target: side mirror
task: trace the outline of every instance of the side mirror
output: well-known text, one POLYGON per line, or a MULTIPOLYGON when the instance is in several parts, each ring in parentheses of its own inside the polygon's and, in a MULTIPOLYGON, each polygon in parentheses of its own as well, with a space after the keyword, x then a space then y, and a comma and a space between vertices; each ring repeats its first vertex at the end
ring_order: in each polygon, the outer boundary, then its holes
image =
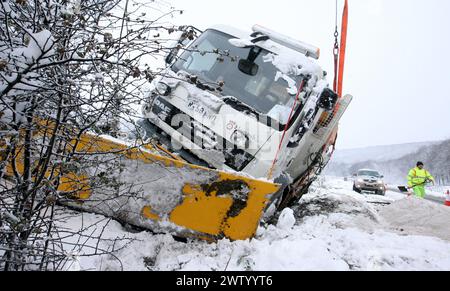
POLYGON ((351 176, 356 177, 357 177, 357 174, 354 174, 351 176))
POLYGON ((202 33, 201 31, 196 28, 192 26, 183 27, 185 26, 181 27, 180 28, 183 33, 179 36, 178 40, 175 39, 176 44, 174 48, 172 48, 165 59, 166 64, 171 64, 176 58, 182 46, 187 46, 189 43, 197 38, 198 33, 202 33))
POLYGON ((381 175, 380 178, 384 178, 384 175, 381 175))
POLYGON ((330 89, 326 88, 327 89, 324 89, 320 96, 318 103, 318 106, 323 109, 329 111, 333 110, 333 109, 335 106, 338 99, 338 95, 330 89))
POLYGON ((165 59, 166 64, 171 64, 174 60, 179 51, 179 49, 177 48, 175 48, 171 50, 165 59))
POLYGON ((165 59, 166 64, 168 64, 170 65, 176 58, 179 53, 181 48, 185 46, 189 43, 189 39, 185 38, 184 33, 177 42, 176 46, 175 47, 171 49, 169 53, 165 59))

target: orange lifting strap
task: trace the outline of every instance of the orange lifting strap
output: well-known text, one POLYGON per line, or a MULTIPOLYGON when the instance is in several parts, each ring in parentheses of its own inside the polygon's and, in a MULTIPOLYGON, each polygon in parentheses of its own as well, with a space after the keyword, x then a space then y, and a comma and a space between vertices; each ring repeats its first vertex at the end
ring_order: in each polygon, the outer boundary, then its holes
MULTIPOLYGON (((337 0, 336 3, 336 21, 335 44, 333 53, 334 55, 334 70, 335 74, 334 79, 334 90, 340 98, 342 97, 343 85, 344 73, 346 50, 347 39, 348 19, 348 1, 346 0, 345 1, 342 19, 341 36, 341 42, 339 48, 338 41, 337 13, 337 0)), ((335 146, 337 140, 338 132, 338 127, 331 135, 330 139, 332 145, 335 146)), ((339 105, 337 105, 333 114, 337 112, 339 108, 339 105)))
POLYGON ((342 97, 343 80, 344 72, 345 61, 346 51, 347 31, 348 25, 348 2, 349 1, 345 0, 345 2, 342 20, 341 42, 339 57, 338 83, 337 93, 339 97, 342 97))

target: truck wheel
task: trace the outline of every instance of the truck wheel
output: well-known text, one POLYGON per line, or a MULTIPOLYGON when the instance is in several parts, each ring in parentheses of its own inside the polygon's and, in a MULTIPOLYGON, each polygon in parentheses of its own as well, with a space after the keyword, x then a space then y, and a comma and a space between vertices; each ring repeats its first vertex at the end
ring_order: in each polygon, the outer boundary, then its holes
POLYGON ((357 189, 354 185, 353 187, 353 191, 357 192, 357 193, 361 194, 361 190, 357 189))

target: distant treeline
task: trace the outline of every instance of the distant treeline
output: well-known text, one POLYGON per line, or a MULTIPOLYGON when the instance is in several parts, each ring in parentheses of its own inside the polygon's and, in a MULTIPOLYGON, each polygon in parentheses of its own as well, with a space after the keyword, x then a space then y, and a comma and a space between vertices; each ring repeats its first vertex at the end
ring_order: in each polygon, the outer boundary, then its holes
POLYGON ((450 175, 437 175, 435 176, 436 182, 436 184, 440 186, 449 186, 450 184, 450 175))
POLYGON ((437 185, 450 185, 450 139, 440 143, 422 147, 421 149, 414 153, 406 155, 400 158, 387 161, 377 161, 373 160, 351 164, 341 163, 335 163, 331 162, 328 166, 325 172, 326 174, 340 176, 349 176, 363 168, 369 168, 378 170, 384 175, 387 182, 396 183, 405 183, 409 170, 414 167, 418 161, 424 162, 426 167, 436 179, 437 185))

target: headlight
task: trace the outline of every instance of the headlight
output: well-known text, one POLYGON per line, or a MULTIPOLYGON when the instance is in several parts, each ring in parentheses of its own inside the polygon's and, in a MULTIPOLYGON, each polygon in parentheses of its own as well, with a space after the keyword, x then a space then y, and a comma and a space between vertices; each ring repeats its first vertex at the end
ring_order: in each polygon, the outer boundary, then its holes
POLYGON ((162 96, 168 96, 171 92, 171 87, 168 85, 162 82, 158 82, 155 88, 159 95, 160 94, 162 96))
POLYGON ((358 179, 357 180, 358 183, 363 183, 364 181, 364 180, 360 178, 358 179))
POLYGON ((244 149, 248 149, 250 145, 250 141, 247 135, 243 132, 239 130, 235 130, 233 134, 231 136, 231 141, 237 146, 244 149))
POLYGON ((383 180, 377 180, 378 185, 379 184, 383 184, 383 180))

